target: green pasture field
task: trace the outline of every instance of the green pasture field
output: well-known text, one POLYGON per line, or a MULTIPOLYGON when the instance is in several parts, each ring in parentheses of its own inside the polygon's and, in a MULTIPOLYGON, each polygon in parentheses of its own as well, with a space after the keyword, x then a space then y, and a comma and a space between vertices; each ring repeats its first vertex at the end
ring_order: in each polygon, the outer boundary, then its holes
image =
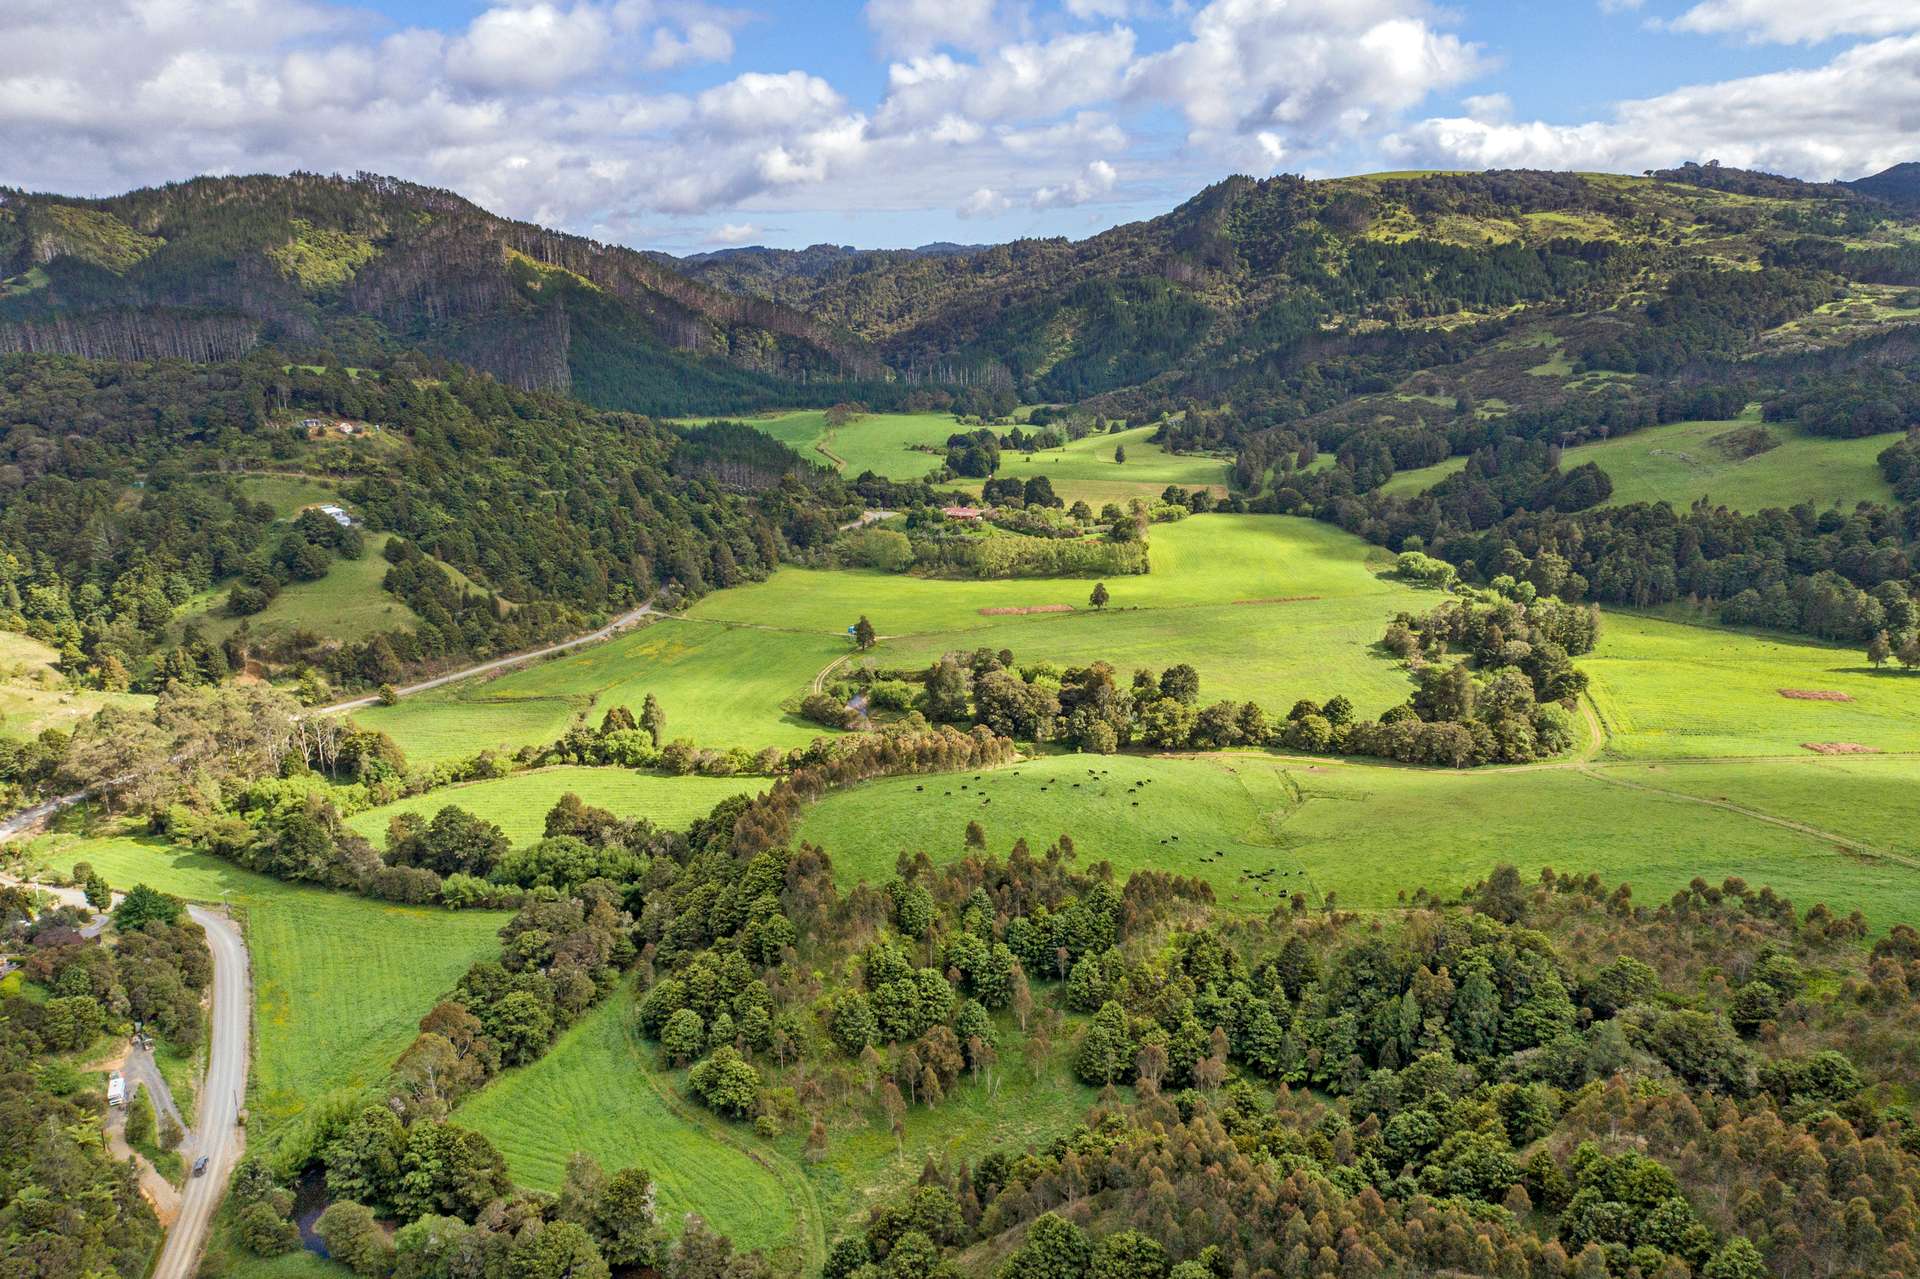
MULTIPOLYGON (((993 619, 994 625, 890 641, 875 648, 869 659, 883 667, 925 668, 949 650, 983 647, 1011 650, 1019 662, 1046 660, 1065 667, 1104 660, 1113 664, 1123 685, 1137 668, 1161 669, 1176 662, 1191 663, 1201 675, 1200 700, 1255 701, 1277 716, 1302 697, 1323 701, 1338 693, 1347 696, 1360 715, 1373 716, 1408 699, 1414 689, 1405 669, 1376 643, 1395 609, 1376 595, 1309 602, 1076 613, 993 619)), ((1432 601, 1416 599, 1399 607, 1429 608, 1432 601)), ((1118 597, 1124 586, 1110 585, 1118 597)))
MULTIPOLYGON (((1745 512, 1809 503, 1817 509, 1838 505, 1847 510, 1857 501, 1889 501, 1892 490, 1876 464, 1878 454, 1901 437, 1897 433, 1841 441, 1809 435, 1789 424, 1767 424, 1765 428, 1781 441, 1775 448, 1748 458, 1733 458, 1711 443, 1716 436, 1761 424, 1756 414, 1732 420, 1679 422, 1644 429, 1606 441, 1580 445, 1563 452, 1562 469, 1595 462, 1614 483, 1608 506, 1665 501, 1682 511, 1703 495, 1713 504, 1745 512)), ((1432 466, 1397 473, 1381 488, 1386 494, 1406 496, 1423 492, 1466 467, 1466 459, 1455 457, 1432 466)))
POLYGON ((1465 469, 1468 459, 1457 455, 1427 467, 1398 471, 1379 488, 1381 493, 1391 496, 1413 496, 1421 493, 1465 469))
POLYGON ((413 610, 382 587, 390 566, 381 553, 392 534, 368 535, 360 560, 333 558, 326 576, 316 581, 289 583, 264 610, 245 619, 228 616, 224 607, 229 587, 224 585, 189 602, 175 626, 197 625, 210 640, 221 641, 245 621, 253 634, 259 637, 305 629, 344 642, 354 642, 385 631, 414 628, 420 620, 413 610))
POLYGON ((582 714, 596 722, 613 705, 626 705, 638 715, 647 693, 653 692, 666 714, 666 738, 688 737, 703 748, 803 746, 830 731, 792 714, 816 674, 851 650, 841 625, 838 637, 664 618, 615 639, 481 683, 464 683, 355 713, 360 723, 389 732, 414 764, 466 757, 485 749, 510 750, 555 740, 582 714))
POLYGON ((1084 579, 946 580, 864 571, 782 569, 767 581, 708 596, 693 607, 692 616, 729 620, 761 619, 835 635, 864 613, 885 641, 862 660, 884 667, 926 666, 948 649, 1011 649, 1018 660, 1080 663, 1105 658, 1123 669, 1191 662, 1202 674, 1202 697, 1253 700, 1283 712, 1297 697, 1345 694, 1365 713, 1376 713, 1406 698, 1409 688, 1404 672, 1376 644, 1396 611, 1431 609, 1441 597, 1379 575, 1369 565, 1381 555, 1358 539, 1324 524, 1286 517, 1207 515, 1153 528, 1150 574, 1108 579, 1112 605, 1097 614, 1087 603, 1091 583, 1084 579), (1064 605, 1071 611, 1010 616, 984 614, 981 610, 1064 605))
POLYGON ((631 999, 624 989, 588 1014, 536 1062, 507 1072, 461 1105, 453 1119, 486 1135, 503 1152, 516 1183, 549 1192, 559 1190, 568 1156, 576 1150, 593 1154, 610 1172, 636 1163, 649 1169, 659 1190, 659 1220, 676 1232, 685 1213, 696 1211, 742 1247, 778 1247, 792 1240, 798 1217, 790 1188, 798 1171, 784 1167, 785 1178, 761 1161, 780 1158, 763 1152, 747 1130, 731 1128, 686 1101, 670 1102, 660 1090, 673 1088, 668 1076, 653 1074, 650 1050, 635 1040, 630 1026, 631 999))
POLYGON ((1046 475, 1057 495, 1066 501, 1085 500, 1097 510, 1106 502, 1124 503, 1134 496, 1154 500, 1169 484, 1191 489, 1204 487, 1224 496, 1231 471, 1230 460, 1198 454, 1176 454, 1148 441, 1157 427, 1147 426, 1084 437, 1058 448, 1027 454, 1004 450, 997 477, 1027 478, 1046 475), (1116 464, 1113 452, 1124 445, 1127 461, 1116 464))
POLYGON ((809 459, 834 467, 851 479, 867 471, 894 480, 920 480, 945 463, 945 441, 953 434, 967 429, 948 413, 866 414, 836 429, 825 424, 825 410, 804 410, 743 419, 750 425, 787 444, 809 459), (938 451, 929 452, 915 445, 929 445, 938 451))
POLYGON ((793 713, 815 676, 852 653, 845 631, 864 613, 888 640, 864 659, 879 665, 925 665, 952 648, 1011 648, 1021 660, 1112 660, 1126 667, 1192 661, 1203 675, 1203 696, 1258 700, 1283 711, 1296 697, 1347 694, 1364 713, 1377 713, 1407 696, 1406 675, 1376 645, 1395 611, 1430 609, 1440 597, 1378 575, 1383 554, 1331 526, 1289 517, 1206 515, 1152 529, 1152 573, 1110 580, 1113 605, 1098 615, 1088 607, 1088 579, 946 580, 855 570, 781 569, 767 581, 715 593, 695 604, 685 619, 665 619, 612 641, 482 682, 465 683, 355 713, 358 721, 392 735, 412 763, 423 764, 554 741, 582 716, 594 722, 616 703, 637 710, 651 691, 666 711, 668 738, 687 736, 704 747, 798 747, 827 732, 793 713), (982 614, 982 609, 1065 605, 1072 611, 1011 616, 982 614))
MULTIPOLYGON (((1392 557, 1329 525, 1286 516, 1208 514, 1154 527, 1149 531, 1151 573, 1107 579, 1113 610, 1224 605, 1241 600, 1293 600, 1370 596, 1379 598, 1381 629, 1398 607, 1430 607, 1437 597, 1377 576, 1368 566, 1371 558, 1384 566, 1392 557)), ((770 625, 840 636, 864 613, 883 636, 922 635, 991 626, 1022 619, 982 614, 981 609, 1056 606, 1088 611, 1092 578, 1029 578, 1005 580, 933 579, 875 571, 783 568, 766 580, 709 595, 689 609, 690 618, 770 625)), ((1024 620, 1043 622, 1059 614, 1030 614, 1024 620)))
POLYGON ((427 765, 469 757, 485 750, 512 751, 522 746, 554 742, 572 726, 584 706, 586 698, 499 694, 493 686, 498 681, 466 681, 404 699, 391 706, 374 706, 352 712, 356 723, 385 732, 401 746, 410 765, 427 765))
POLYGON ((49 728, 69 730, 110 704, 137 708, 151 706, 153 698, 145 694, 109 693, 67 687, 65 679, 56 668, 58 653, 52 647, 20 633, 0 631, 0 736, 19 739, 30 738, 49 728))
POLYGON ((1712 883, 1734 874, 1808 904, 1823 900, 1838 910, 1861 909, 1881 929, 1920 910, 1920 876, 1910 862, 1851 854, 1821 838, 1676 796, 1628 789, 1567 764, 1458 771, 1336 761, 1313 763, 1250 752, 1194 757, 1052 756, 980 774, 885 780, 830 794, 807 812, 795 836, 826 848, 842 884, 888 878, 900 851, 923 851, 940 862, 962 856, 966 823, 980 821, 992 852, 1003 856, 1022 837, 1037 854, 1064 832, 1072 835, 1080 864, 1109 861, 1120 879, 1142 868, 1202 878, 1227 909, 1265 913, 1298 891, 1317 906, 1331 894, 1342 907, 1388 909, 1419 887, 1450 895, 1506 860, 1531 878, 1542 867, 1629 882, 1642 901, 1656 902, 1702 875, 1712 883))
POLYGON ((1884 752, 1920 750, 1920 679, 1894 667, 1873 671, 1860 649, 1831 646, 1808 639, 1661 620, 1634 614, 1607 612, 1597 650, 1577 661, 1590 674, 1592 697, 1609 733, 1609 755, 1627 759, 1808 754, 1805 743, 1853 743, 1884 752), (1850 700, 1802 700, 1781 696, 1781 689, 1837 693, 1850 700))
POLYGON ((730 796, 761 790, 767 783, 760 778, 671 777, 619 768, 563 766, 519 773, 507 777, 444 788, 358 813, 345 824, 379 846, 384 846, 387 825, 397 815, 411 812, 428 818, 450 804, 497 824, 517 846, 542 838, 545 816, 562 796, 572 792, 590 805, 607 809, 627 818, 642 817, 665 829, 682 830, 730 796))
POLYGON ((254 981, 254 1051, 248 1102, 254 1132, 270 1131, 331 1090, 375 1084, 416 1035, 418 1021, 476 960, 497 955, 505 912, 456 912, 392 905, 313 887, 293 885, 247 871, 218 858, 143 839, 116 837, 84 839, 54 834, 35 842, 29 853, 37 861, 67 873, 77 861, 88 861, 117 889, 141 882, 192 900, 231 903, 244 917, 254 981))
POLYGON ((273 507, 276 519, 291 521, 307 506, 325 503, 344 504, 333 484, 320 478, 288 475, 248 475, 240 480, 240 487, 250 500, 266 503, 273 507))
POLYGON ((1897 858, 1915 859, 1911 874, 1920 875, 1920 828, 1913 820, 1913 796, 1920 785, 1920 757, 1861 755, 1734 761, 1669 761, 1607 765, 1598 770, 1605 776, 1636 785, 1724 802, 1854 839, 1897 858))
POLYGON ((1767 424, 1766 429, 1781 441, 1776 447, 1748 458, 1731 458, 1709 441, 1732 430, 1760 425, 1757 415, 1733 420, 1680 422, 1649 428, 1606 441, 1578 446, 1563 454, 1562 468, 1595 462, 1613 479, 1612 505, 1665 501, 1681 511, 1703 495, 1713 504, 1748 512, 1807 503, 1817 508, 1891 499, 1891 488, 1877 466, 1877 454, 1902 437, 1897 433, 1850 440, 1837 440, 1809 435, 1788 424, 1767 424))

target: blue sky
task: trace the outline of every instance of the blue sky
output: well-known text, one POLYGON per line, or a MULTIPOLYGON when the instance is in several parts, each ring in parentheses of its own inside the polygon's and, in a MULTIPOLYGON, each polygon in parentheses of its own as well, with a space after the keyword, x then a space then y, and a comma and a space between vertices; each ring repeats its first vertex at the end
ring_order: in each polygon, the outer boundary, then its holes
POLYGON ((1163 211, 1228 173, 1333 175, 1393 168, 1547 167, 1627 171, 1709 157, 1814 178, 1860 176, 1920 152, 1920 0, 1466 0, 835 0, 814 4, 701 0, 6 0, 0 21, 0 183, 97 195, 205 172, 378 171, 455 189, 500 212, 617 242, 681 253, 742 243, 895 245, 1086 233, 1163 211))

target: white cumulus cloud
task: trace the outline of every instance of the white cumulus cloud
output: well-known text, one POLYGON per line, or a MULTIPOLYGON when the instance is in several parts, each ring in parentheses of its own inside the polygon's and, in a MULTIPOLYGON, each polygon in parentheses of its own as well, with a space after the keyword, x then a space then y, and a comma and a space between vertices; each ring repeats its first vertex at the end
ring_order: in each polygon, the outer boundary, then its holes
POLYGON ((1848 48, 1822 65, 1689 86, 1617 105, 1611 119, 1567 124, 1465 116, 1424 120, 1385 138, 1384 150, 1403 161, 1471 167, 1545 167, 1636 171, 1697 158, 1818 178, 1853 177, 1914 157, 1914 121, 1920 120, 1920 35, 1892 37, 1848 48))
POLYGON ((586 3, 567 9, 545 2, 521 6, 496 7, 481 14, 447 52, 447 70, 457 82, 480 89, 550 89, 597 68, 612 41, 612 28, 606 13, 586 3))
POLYGON ((1113 165, 1104 160, 1096 160, 1087 165, 1085 169, 1068 182, 1058 185, 1040 187, 1034 192, 1031 203, 1036 210, 1082 205, 1113 192, 1119 176, 1113 165))
POLYGON ((1752 40, 1782 43, 1815 43, 1839 36, 1880 36, 1920 30, 1920 3, 1910 0, 1763 0, 1702 0, 1671 22, 1674 30, 1706 34, 1739 34, 1752 40))
POLYGON ((995 0, 869 0, 863 14, 888 53, 923 54, 943 45, 969 49, 989 47, 994 38, 995 0))

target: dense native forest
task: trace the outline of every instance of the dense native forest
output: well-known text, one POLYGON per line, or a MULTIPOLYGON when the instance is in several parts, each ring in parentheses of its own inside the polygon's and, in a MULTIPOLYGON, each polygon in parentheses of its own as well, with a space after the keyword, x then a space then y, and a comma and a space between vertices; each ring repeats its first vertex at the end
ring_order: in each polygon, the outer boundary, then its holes
MULTIPOLYGON (((1297 806, 1328 767, 1575 781, 1591 774, 1603 730, 1583 701, 1606 607, 1844 644, 1878 668, 1920 668, 1920 254, 1908 173, 1816 185, 1702 164, 1638 179, 1528 172, 1311 181, 1234 177, 1161 217, 1087 239, 865 252, 730 252, 677 261, 507 222, 456 196, 374 176, 202 179, 99 201, 0 190, 0 627, 50 652, 67 726, 0 738, 0 774, 12 806, 85 788, 94 800, 54 837, 258 894, 261 883, 399 920, 412 932, 472 922, 484 930, 418 1005, 381 1011, 400 1035, 329 1088, 250 1128, 203 1273, 240 1279, 321 1262, 373 1279, 1307 1279, 1469 1273, 1506 1279, 1759 1279, 1910 1274, 1919 1269, 1920 1132, 1911 1115, 1920 941, 1907 922, 1731 875, 1656 894, 1575 860, 1527 875, 1482 856, 1445 882, 1399 884, 1356 911, 1296 867, 1245 868, 1251 907, 1200 869, 1164 856, 1130 870, 1068 819, 1013 841, 983 788, 987 775, 1036 759, 1087 761, 1067 789, 1120 787, 1107 774, 1123 755, 1280 756, 1297 806), (533 1185, 483 1104, 613 1027, 625 1074, 601 1089, 644 1091, 699 1136, 681 1159, 736 1152, 839 1197, 763 1248, 668 1205, 672 1161, 550 1151, 565 1163, 548 1188, 533 1185), (1391 679, 1330 649, 1312 687, 1221 689, 1256 649, 1361 604, 1250 589, 1142 603, 1159 572, 1155 541, 1218 511, 1364 538, 1366 608, 1354 645, 1391 679), (409 710, 395 684, 579 635, 652 605, 671 616, 658 668, 705 643, 760 639, 664 709, 652 692, 609 683, 504 689, 365 721, 316 712, 348 693, 409 710), (1763 462, 1776 449, 1869 448, 1857 499, 1738 500, 1712 489, 1648 501, 1611 445, 1709 423, 1714 459, 1763 462), (1006 617, 1058 613, 1070 660, 999 639, 914 644, 949 632, 857 594, 831 623, 697 608, 768 584, 784 565, 811 585, 956 590, 918 597, 989 628, 1006 617), (878 872, 814 833, 810 814, 859 787, 897 785, 898 808, 962 794, 977 814, 878 872), (670 818, 552 791, 503 803, 482 799, 488 784, 736 783, 670 818), (844 463, 849 428, 924 418, 880 462, 844 463), (793 683, 759 706, 765 740, 728 735, 792 644, 793 683), (1030 605, 959 588, 1074 581, 1072 602, 1030 605), (1003 1106, 1028 1121, 1004 1138, 976 1118, 1003 1106), (819 411, 817 436, 761 410, 819 411), (1158 470, 1205 462, 1208 476, 1163 484, 1158 470)), ((102 907, 128 889, 105 934, 83 932, 89 914, 0 887, 0 1270, 25 1277, 146 1273, 160 1232, 136 1165, 106 1142, 96 1062, 136 1021, 191 1058, 211 962, 179 900, 62 865, 102 907)), ((130 1112, 125 1141, 156 1169, 179 1139, 130 1112)), ((1157 808, 1146 779, 1116 800, 1136 822, 1157 808)), ((254 958, 286 999, 286 956, 254 958)), ((275 945, 271 911, 250 917, 256 946, 275 945)), ((1261 846, 1292 848, 1281 809, 1261 846)))

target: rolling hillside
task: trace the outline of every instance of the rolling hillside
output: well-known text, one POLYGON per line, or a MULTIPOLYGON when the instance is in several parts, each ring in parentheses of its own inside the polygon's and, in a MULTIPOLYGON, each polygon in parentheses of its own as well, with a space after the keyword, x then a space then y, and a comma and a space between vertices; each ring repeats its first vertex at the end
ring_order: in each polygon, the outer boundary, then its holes
MULTIPOLYGON (((1377 175, 1330 180, 1227 178, 1162 216, 1078 241, 1031 239, 964 254, 893 254, 814 257, 805 269, 714 272, 715 282, 792 306, 871 341, 895 369, 929 377, 1000 379, 1028 399, 1107 402, 1119 409, 1230 395, 1245 412, 1269 403, 1314 412, 1425 369, 1442 372, 1479 350, 1491 326, 1519 314, 1542 321, 1575 362, 1626 344, 1641 364, 1637 331, 1660 322, 1659 299, 1698 276, 1741 273, 1752 286, 1718 345, 1726 356, 1765 346, 1762 336, 1847 293, 1850 282, 1911 283, 1914 225, 1892 205, 1843 186, 1802 183, 1695 165, 1650 177, 1530 172, 1377 175), (1315 364, 1324 388, 1303 387, 1300 374, 1315 364)), ((1596 389, 1541 375, 1501 392, 1520 406, 1563 402, 1596 389)), ((1896 321, 1869 308, 1844 325, 1775 345, 1801 350, 1884 330, 1896 321)))

